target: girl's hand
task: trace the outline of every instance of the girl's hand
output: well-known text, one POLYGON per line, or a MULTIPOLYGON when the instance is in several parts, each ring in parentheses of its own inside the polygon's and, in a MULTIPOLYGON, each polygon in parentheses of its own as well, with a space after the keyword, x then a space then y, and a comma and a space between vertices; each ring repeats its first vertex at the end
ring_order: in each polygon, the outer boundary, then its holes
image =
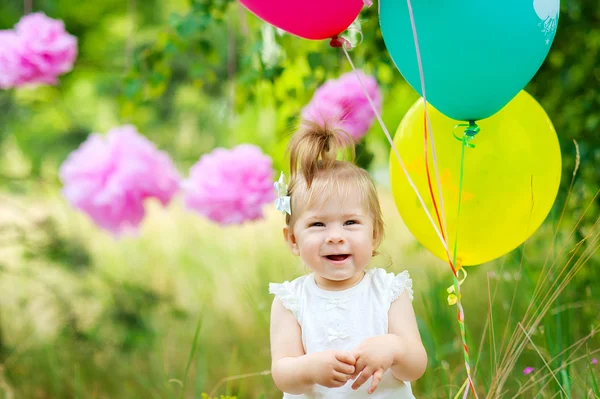
POLYGON ((391 367, 398 352, 398 347, 401 343, 398 336, 390 334, 365 339, 356 349, 350 353, 356 358, 355 371, 351 379, 353 379, 360 375, 351 387, 355 390, 361 386, 373 375, 373 380, 368 391, 369 394, 373 393, 379 384, 385 371, 391 367))
POLYGON ((348 352, 344 351, 337 351, 329 350, 327 351, 317 352, 306 355, 310 363, 312 370, 312 379, 313 383, 327 387, 332 388, 340 387, 346 384, 355 372, 354 366, 356 361, 354 356, 348 352))

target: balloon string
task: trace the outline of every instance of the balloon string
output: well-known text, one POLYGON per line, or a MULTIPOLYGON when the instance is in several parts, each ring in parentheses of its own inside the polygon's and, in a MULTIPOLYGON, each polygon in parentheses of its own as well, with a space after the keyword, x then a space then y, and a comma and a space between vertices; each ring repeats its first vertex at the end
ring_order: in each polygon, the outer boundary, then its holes
MULTIPOLYGON (((466 332, 464 316, 464 310, 462 306, 460 289, 461 283, 455 275, 454 278, 454 287, 456 291, 458 311, 458 319, 461 335, 465 365, 470 386, 476 398, 477 398, 472 379, 470 366, 469 351, 466 339, 466 332)), ((459 187, 457 203, 457 213, 455 237, 453 251, 453 261, 455 265, 457 261, 457 249, 459 225, 463 190, 464 172, 465 148, 469 147, 469 141, 473 139, 474 135, 468 135, 469 129, 468 127, 463 134, 461 153, 459 179, 459 187)), ((467 398, 469 390, 464 390, 463 399, 467 398)), ((472 121, 471 124, 475 125, 472 121)))
MULTIPOLYGON (((432 129, 427 106, 425 82, 421 55, 418 38, 411 0, 407 0, 407 7, 410 19, 415 49, 423 98, 425 121, 431 135, 432 147, 432 154, 440 198, 440 206, 444 212, 443 196, 441 188, 441 181, 440 181, 432 129)), ((470 387, 476 399, 478 398, 474 385, 471 373, 469 357, 469 352, 466 340, 464 316, 464 310, 461 303, 460 286, 458 279, 457 271, 455 267, 456 263, 456 241, 455 239, 454 254, 451 260, 449 250, 446 250, 447 258, 448 262, 453 273, 453 278, 457 297, 458 317, 459 325, 463 342, 463 351, 465 363, 465 367, 470 387)), ((427 163, 427 144, 425 144, 425 155, 430 194, 432 197, 439 222, 439 215, 434 197, 435 197, 431 186, 431 180, 427 163)), ((440 229, 445 232, 445 214, 443 217, 444 224, 440 223, 440 229)), ((465 390, 463 398, 467 398, 469 390, 465 390)), ((461 172, 464 163, 461 159, 461 172)), ((462 193, 459 191, 459 204, 462 193)), ((425 129, 425 137, 427 137, 427 129, 425 129)), ((447 249, 447 244, 445 240, 444 241, 447 249)), ((464 154, 464 144, 463 146, 463 156, 464 154)))
MULTIPOLYGON (((453 399, 458 399, 461 393, 463 393, 463 392, 467 386, 467 384, 469 381, 470 380, 466 379, 462 386, 460 388, 456 395, 455 395, 453 399)), ((466 391, 468 392, 468 388, 466 391)))
MULTIPOLYGON (((460 288, 462 283, 466 278, 466 274, 457 260, 458 226, 459 223, 462 200, 464 173, 464 164, 465 148, 469 147, 473 148, 474 144, 469 143, 479 131, 479 127, 473 122, 471 122, 463 135, 462 139, 459 182, 459 186, 456 227, 452 259, 448 258, 448 262, 452 270, 453 274, 454 292, 457 294, 449 296, 449 304, 457 303, 458 312, 458 320, 463 346, 463 353, 468 382, 471 390, 476 398, 478 397, 474 387, 471 371, 469 355, 469 350, 466 339, 465 315, 461 300, 461 293, 460 288), (458 270, 463 270, 465 277, 459 282, 458 275, 458 270), (451 297, 453 301, 450 302, 451 297)), ((428 164, 427 143, 427 128, 425 124, 425 158, 428 186, 440 228, 443 229, 431 182, 431 176, 428 164)), ((463 392, 463 399, 467 398, 469 391, 468 389, 463 392)), ((460 126, 466 126, 461 124, 460 126)))
MULTIPOLYGON (((441 230, 441 235, 446 242, 445 225, 443 224, 441 219, 432 185, 428 157, 428 138, 427 119, 427 115, 425 110, 423 115, 424 131, 424 154, 426 173, 429 191, 433 204, 438 223, 441 230)), ((457 272, 454 265, 456 263, 450 262, 450 266, 454 275, 457 272)), ((434 161, 434 166, 437 175, 437 165, 434 161)), ((441 198, 441 190, 438 188, 441 198)), ((439 177, 437 180, 439 184, 439 177)), ((432 143, 432 149, 434 148, 432 143)))
MULTIPOLYGON (((424 113, 431 141, 431 148, 434 167, 438 187, 440 207, 442 214, 442 223, 440 227, 445 233, 446 229, 446 223, 445 210, 442 190, 441 189, 441 181, 439 177, 439 172, 437 166, 437 158, 432 128, 428 110, 427 95, 423 68, 421 55, 416 26, 413 13, 411 1, 407 0, 407 6, 409 14, 415 48, 420 80, 423 104, 424 108, 424 113)), ((453 273, 456 275, 456 270, 454 266, 450 261, 450 256, 448 256, 448 260, 453 273)), ((427 151, 426 153, 426 167, 427 165, 427 151)), ((437 207, 434 199, 434 207, 437 207)), ((427 149, 427 144, 424 145, 427 149)))
POLYGON ((420 203, 443 246, 449 259, 451 258, 448 246, 446 241, 441 234, 417 188, 410 176, 388 130, 383 121, 379 112, 375 106, 371 97, 366 89, 362 79, 355 66, 350 56, 346 47, 342 46, 342 48, 351 67, 355 73, 366 97, 383 131, 391 146, 392 150, 402 169, 410 185, 414 191, 420 203))

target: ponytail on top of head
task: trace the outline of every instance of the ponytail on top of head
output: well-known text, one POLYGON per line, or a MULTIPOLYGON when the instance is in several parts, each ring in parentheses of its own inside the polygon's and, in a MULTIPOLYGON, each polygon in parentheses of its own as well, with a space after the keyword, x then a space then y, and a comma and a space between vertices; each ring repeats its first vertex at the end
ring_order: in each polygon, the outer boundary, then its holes
POLYGON ((290 174, 291 180, 296 180, 298 172, 305 180, 309 189, 317 173, 322 170, 326 170, 332 167, 336 162, 337 157, 340 152, 349 150, 351 155, 351 161, 354 162, 355 152, 354 141, 351 136, 342 130, 330 128, 327 123, 321 124, 313 121, 303 120, 299 129, 293 136, 288 145, 287 150, 290 155, 290 174))
POLYGON ((384 234, 384 223, 375 185, 367 171, 359 167, 354 163, 355 155, 355 143, 353 138, 341 129, 330 127, 331 125, 304 120, 299 128, 290 140, 287 149, 290 156, 290 177, 288 185, 288 196, 290 196, 291 214, 286 213, 286 224, 292 231, 296 221, 302 213, 302 210, 329 195, 339 195, 342 205, 344 198, 361 198, 373 219, 373 237, 377 248, 384 234), (351 160, 337 160, 339 153, 350 155, 351 160))

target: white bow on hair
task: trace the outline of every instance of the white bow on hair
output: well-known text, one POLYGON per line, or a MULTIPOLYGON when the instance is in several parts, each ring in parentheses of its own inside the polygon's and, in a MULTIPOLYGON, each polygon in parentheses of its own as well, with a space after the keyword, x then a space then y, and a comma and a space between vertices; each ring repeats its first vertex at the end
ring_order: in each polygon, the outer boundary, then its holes
POLYGON ((285 177, 283 172, 281 172, 280 177, 278 181, 274 183, 275 191, 276 189, 277 197, 275 202, 276 206, 276 209, 284 213, 285 214, 286 212, 291 215, 291 199, 288 195, 288 187, 285 181, 285 177))

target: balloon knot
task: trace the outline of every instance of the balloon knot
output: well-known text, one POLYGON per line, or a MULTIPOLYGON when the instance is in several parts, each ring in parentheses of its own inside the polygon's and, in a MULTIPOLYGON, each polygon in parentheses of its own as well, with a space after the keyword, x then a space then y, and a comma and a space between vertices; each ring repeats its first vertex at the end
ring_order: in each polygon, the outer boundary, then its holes
POLYGON ((467 147, 471 148, 475 148, 475 144, 470 143, 480 131, 480 127, 476 124, 474 120, 470 120, 468 124, 459 124, 455 126, 455 129, 459 127, 465 127, 462 138, 455 133, 453 133, 454 137, 459 141, 460 141, 467 147))
POLYGON ((480 132, 480 128, 479 127, 475 122, 476 121, 471 120, 465 130, 464 134, 470 137, 473 137, 479 133, 480 132))
POLYGON ((459 257, 457 257, 454 265, 457 272, 461 270, 463 266, 462 263, 462 259, 459 257))
POLYGON ((345 47, 346 49, 350 49, 352 48, 352 44, 346 39, 342 37, 336 36, 335 36, 331 38, 330 45, 331 47, 338 48, 345 47))

